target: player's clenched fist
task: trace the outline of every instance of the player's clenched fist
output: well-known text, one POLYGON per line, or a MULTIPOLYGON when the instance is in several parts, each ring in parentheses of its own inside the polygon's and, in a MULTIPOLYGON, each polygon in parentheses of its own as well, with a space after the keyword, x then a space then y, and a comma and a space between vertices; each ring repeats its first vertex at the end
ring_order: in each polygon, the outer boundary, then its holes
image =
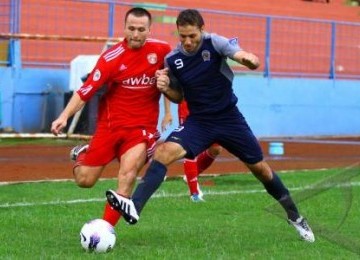
POLYGON ((167 74, 168 74, 168 69, 166 68, 161 70, 156 71, 155 75, 157 79, 157 87, 161 93, 162 91, 164 94, 167 90, 168 92, 170 80, 167 74))
POLYGON ((170 69, 167 68, 163 68, 165 69, 157 70, 155 73, 155 77, 157 78, 162 75, 168 75, 168 70, 170 69))
POLYGON ((248 52, 244 52, 241 63, 249 68, 249 69, 254 70, 258 68, 260 64, 259 59, 257 56, 253 54, 248 52))

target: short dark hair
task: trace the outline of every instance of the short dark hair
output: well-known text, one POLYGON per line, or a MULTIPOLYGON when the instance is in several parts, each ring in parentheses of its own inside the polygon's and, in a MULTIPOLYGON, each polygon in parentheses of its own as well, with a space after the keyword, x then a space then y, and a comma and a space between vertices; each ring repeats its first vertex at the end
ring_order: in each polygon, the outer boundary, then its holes
POLYGON ((126 12, 125 19, 125 24, 129 15, 131 14, 137 17, 147 16, 149 20, 150 25, 152 21, 152 18, 150 12, 143 8, 139 7, 135 7, 130 9, 126 12))
POLYGON ((199 11, 198 11, 195 9, 187 9, 182 11, 181 11, 178 16, 176 22, 177 27, 189 25, 196 26, 199 28, 203 27, 204 25, 204 21, 202 16, 199 11))

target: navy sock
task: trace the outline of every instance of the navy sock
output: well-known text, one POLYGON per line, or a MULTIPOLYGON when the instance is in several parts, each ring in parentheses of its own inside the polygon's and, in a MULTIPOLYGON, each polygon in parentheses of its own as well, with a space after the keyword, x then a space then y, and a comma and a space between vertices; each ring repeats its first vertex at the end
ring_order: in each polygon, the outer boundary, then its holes
POLYGON ((139 183, 132 197, 132 199, 139 214, 145 205, 152 195, 159 187, 163 181, 165 177, 167 171, 167 167, 161 163, 157 161, 153 160, 150 165, 141 181, 139 183))
POLYGON ((297 208, 289 193, 289 192, 275 172, 273 172, 273 177, 271 181, 267 182, 263 182, 263 184, 268 193, 274 198, 278 201, 285 210, 287 214, 288 218, 294 221, 300 216, 297 208))

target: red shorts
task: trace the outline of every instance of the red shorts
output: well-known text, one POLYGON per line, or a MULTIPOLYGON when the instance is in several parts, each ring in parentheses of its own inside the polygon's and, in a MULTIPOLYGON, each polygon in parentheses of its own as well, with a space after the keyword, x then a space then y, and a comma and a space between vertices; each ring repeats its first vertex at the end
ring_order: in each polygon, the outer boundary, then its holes
POLYGON ((160 137, 160 133, 156 129, 134 128, 122 128, 118 130, 110 130, 106 127, 98 128, 93 136, 83 160, 81 164, 88 166, 103 166, 107 164, 116 158, 120 160, 121 156, 129 149, 140 143, 146 142, 147 146, 147 152, 148 160, 153 154, 156 142, 160 137))

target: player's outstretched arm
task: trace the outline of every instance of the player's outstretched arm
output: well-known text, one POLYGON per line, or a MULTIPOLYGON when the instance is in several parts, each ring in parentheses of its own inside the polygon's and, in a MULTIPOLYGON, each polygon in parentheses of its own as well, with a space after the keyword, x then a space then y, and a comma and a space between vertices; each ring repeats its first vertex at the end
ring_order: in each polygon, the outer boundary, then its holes
POLYGON ((255 54, 241 50, 241 51, 236 52, 233 58, 234 60, 252 70, 253 70, 257 69, 260 65, 259 59, 255 54))
POLYGON ((53 121, 51 127, 51 132, 56 136, 61 133, 62 129, 66 127, 67 122, 68 118, 72 116, 78 111, 85 105, 85 102, 81 100, 81 99, 77 92, 76 93, 75 91, 70 100, 65 108, 56 120, 53 121))

